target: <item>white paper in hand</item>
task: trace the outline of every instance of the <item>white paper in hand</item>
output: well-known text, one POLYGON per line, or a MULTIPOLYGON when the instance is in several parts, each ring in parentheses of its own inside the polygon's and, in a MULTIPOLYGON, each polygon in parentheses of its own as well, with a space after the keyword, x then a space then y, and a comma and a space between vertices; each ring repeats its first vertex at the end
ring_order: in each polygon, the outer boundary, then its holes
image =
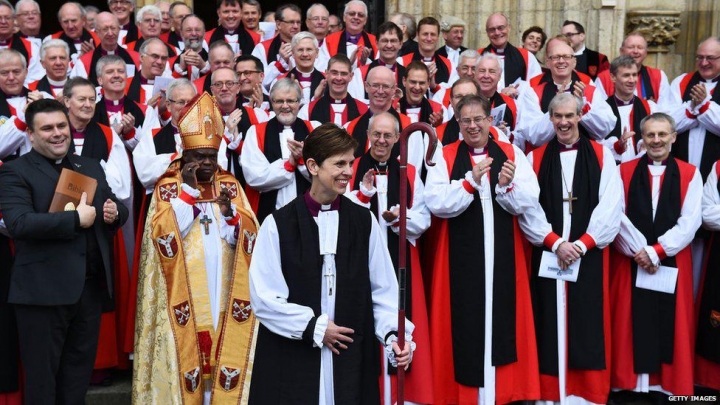
POLYGON ((170 83, 175 79, 171 77, 167 77, 157 76, 154 80, 153 88, 151 97, 155 96, 162 91, 166 90, 170 83))
POLYGON ((491 114, 493 117, 493 126, 498 126, 503 122, 506 108, 506 104, 502 104, 493 108, 492 107, 491 114))
POLYGON ((580 258, 564 270, 562 270, 558 264, 558 259, 556 254, 548 251, 544 251, 541 260, 538 276, 548 278, 572 282, 576 282, 578 277, 581 260, 580 258))
POLYGON ((674 267, 660 266, 658 270, 655 274, 650 274, 643 268, 638 266, 636 281, 636 287, 670 294, 674 294, 678 275, 678 269, 674 267))

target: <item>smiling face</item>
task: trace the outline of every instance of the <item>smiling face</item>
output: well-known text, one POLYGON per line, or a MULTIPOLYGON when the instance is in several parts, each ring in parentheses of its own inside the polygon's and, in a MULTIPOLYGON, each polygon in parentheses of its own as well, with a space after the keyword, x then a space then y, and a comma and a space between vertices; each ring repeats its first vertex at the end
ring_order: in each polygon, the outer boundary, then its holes
POLYGON ((476 103, 470 103, 463 106, 461 110, 456 115, 464 141, 471 147, 476 148, 484 148, 488 141, 489 137, 489 130, 492 123, 492 117, 485 112, 480 104, 476 103))
POLYGON ((395 92, 396 85, 394 72, 383 66, 373 68, 368 74, 365 83, 365 89, 368 94, 369 106, 371 110, 376 112, 381 111, 386 111, 390 108, 395 92))
POLYGON ((673 131, 670 123, 664 120, 658 119, 649 119, 644 124, 642 128, 642 138, 646 149, 646 153, 649 158, 656 162, 661 162, 669 157, 672 145, 675 141, 677 136, 677 132, 673 131))
POLYGON ((12 55, 11 56, 0 59, 0 90, 9 96, 19 95, 22 92, 24 83, 27 73, 27 69, 23 67, 20 57, 12 55))
POLYGON ((279 89, 274 92, 272 96, 272 106, 277 118, 280 123, 287 126, 291 125, 295 122, 300 107, 299 104, 300 99, 299 98, 297 92, 290 88, 285 89, 279 89))
POLYGON ((619 66, 615 75, 614 76, 611 72, 610 77, 615 86, 615 92, 618 97, 623 100, 627 100, 631 98, 637 85, 638 77, 638 69, 636 64, 631 66, 619 66))
POLYGON ((33 149, 46 158, 55 160, 60 159, 66 156, 68 152, 70 144, 70 128, 68 120, 65 114, 59 111, 44 113, 38 113, 34 116, 32 129, 28 126, 27 132, 32 144, 33 149))
POLYGON ((72 98, 64 97, 64 102, 71 120, 75 120, 86 123, 92 120, 95 111, 96 95, 96 91, 94 87, 85 85, 77 85, 72 90, 72 98))
POLYGON ((714 79, 720 75, 720 43, 712 38, 701 43, 698 47, 696 55, 696 67, 702 78, 706 80, 714 79))
POLYGON ((348 86, 353 77, 350 67, 343 63, 339 62, 333 62, 329 67, 326 73, 327 82, 329 87, 329 93, 332 98, 340 99, 346 97, 348 86))
POLYGON ((443 37, 446 45, 453 49, 458 49, 462 44, 464 39, 465 27, 461 26, 454 26, 447 32, 443 32, 443 37))
POLYGON ((167 65, 168 55, 167 47, 163 43, 156 41, 152 41, 145 49, 145 53, 140 55, 141 68, 141 72, 144 78, 151 80, 158 76, 162 75, 167 65))
POLYGON ((631 56, 635 61, 638 66, 642 65, 643 61, 647 56, 647 41, 640 35, 629 35, 623 42, 623 44, 620 49, 620 54, 631 56))
POLYGON ((504 49, 504 48, 508 42, 510 27, 508 20, 502 15, 498 14, 493 14, 488 19, 486 23, 486 32, 491 43, 496 49, 504 49))
POLYGON ((179 86, 174 88, 172 92, 167 95, 166 102, 167 109, 171 114, 171 122, 176 125, 184 108, 187 104, 196 94, 195 86, 179 86))
POLYGON ((582 47, 584 45, 585 35, 584 33, 580 33, 578 29, 576 28, 574 24, 569 24, 562 27, 561 33, 567 37, 571 41, 572 47, 575 51, 579 51, 582 47))
POLYGON ((189 17, 183 22, 181 34, 185 46, 198 51, 202 48, 205 32, 204 22, 196 17, 189 17))
POLYGON ((260 18, 260 11, 259 7, 251 4, 242 4, 242 21, 245 28, 252 31, 257 29, 260 18))
POLYGON ((551 71, 553 79, 556 83, 563 84, 567 82, 571 79, 572 73, 576 65, 576 61, 573 49, 565 43, 558 40, 552 40, 548 43, 547 50, 547 59, 546 63, 551 71), (557 58, 557 60, 552 59, 557 58))
POLYGON ((363 30, 368 18, 366 8, 359 4, 352 4, 347 7, 347 11, 345 12, 343 20, 346 28, 346 31, 352 35, 357 35, 363 30))
POLYGON ((456 111, 457 104, 462 98, 468 95, 477 95, 477 89, 475 85, 471 83, 461 83, 456 85, 455 85, 452 91, 451 105, 452 105, 454 111, 456 111))
POLYGON ((147 39, 151 38, 155 38, 159 36, 161 32, 162 23, 162 19, 161 15, 157 15, 149 12, 144 12, 142 20, 138 24, 138 28, 143 38, 147 39))
POLYGON ((31 3, 21 3, 16 9, 16 17, 19 28, 21 32, 27 35, 36 35, 39 33, 41 26, 40 12, 37 4, 31 3))
POLYGON ((405 96, 409 104, 414 105, 419 105, 422 101, 427 92, 429 85, 428 76, 427 72, 421 69, 413 69, 407 72, 407 77, 403 79, 403 84, 406 90, 405 96))
POLYGON ((318 201, 333 201, 339 194, 344 194, 346 190, 353 173, 352 166, 354 158, 354 150, 349 150, 343 153, 334 155, 327 158, 323 161, 321 165, 317 165, 314 159, 308 159, 306 162, 308 170, 312 176, 311 191, 311 195, 318 201))
POLYGON ((389 160, 393 147, 399 141, 399 136, 396 130, 397 123, 394 117, 389 114, 380 114, 374 118, 372 123, 367 132, 368 138, 370 141, 370 153, 373 158, 379 162, 385 162, 389 160))
POLYGON ((306 24, 309 32, 313 33, 317 38, 324 38, 328 34, 329 26, 329 12, 323 7, 318 7, 316 6, 309 10, 306 20, 306 24))
POLYGON ((236 104, 237 99, 238 89, 236 78, 234 71, 228 68, 222 68, 212 73, 212 81, 211 90, 223 112, 229 112, 233 110, 236 104), (219 83, 223 86, 218 87, 219 83))
POLYGON ((495 94, 502 73, 497 59, 489 58, 485 58, 476 66, 475 79, 479 83, 483 96, 490 97, 495 94))
POLYGON ((524 48, 530 52, 534 54, 540 50, 542 43, 542 34, 537 32, 530 32, 526 37, 523 43, 524 48))
POLYGON ((66 79, 69 65, 69 57, 64 47, 58 46, 54 46, 46 49, 44 59, 41 60, 41 64, 45 70, 49 79, 57 81, 62 81, 66 79))
POLYGON ((213 71, 217 70, 221 68, 228 68, 232 69, 233 64, 234 60, 234 54, 232 50, 225 46, 217 46, 208 53, 208 61, 210 65, 210 70, 213 71))
POLYGON ((401 38, 398 37, 396 32, 392 30, 380 34, 377 42, 380 54, 380 59, 387 64, 394 64, 398 56, 401 46, 401 38))
POLYGON ((129 22, 130 16, 134 9, 134 4, 129 0, 110 0, 109 5, 110 11, 117 17, 121 25, 125 25, 129 22))
POLYGON ((241 61, 234 67, 238 75, 238 79, 241 93, 247 97, 251 96, 255 85, 262 82, 264 76, 263 72, 259 70, 254 62, 250 61, 241 61))
POLYGON ((5 5, 0 5, 0 39, 7 39, 11 37, 14 33, 14 18, 13 13, 11 9, 5 5))
POLYGON ((219 25, 223 27, 227 30, 236 30, 240 26, 242 19, 242 11, 240 2, 239 1, 232 5, 231 5, 224 1, 217 10, 219 25))
POLYGON ((109 63, 104 66, 102 70, 102 74, 98 76, 98 82, 103 89, 107 97, 113 96, 119 99, 123 95, 125 88, 127 76, 126 67, 124 63, 109 63))
POLYGON ((582 117, 577 111, 577 104, 571 100, 568 101, 557 105, 550 115, 550 119, 553 125, 559 142, 566 145, 571 145, 579 139, 579 131, 578 126, 582 117))
POLYGON ((313 71, 315 61, 318 55, 318 49, 315 45, 313 40, 309 38, 305 38, 297 42, 297 43, 292 50, 292 55, 299 71, 307 73, 313 71))
POLYGON ((437 48, 437 44, 439 39, 439 29, 436 25, 426 24, 418 28, 417 36, 418 46, 421 54, 425 55, 429 55, 433 54, 437 48))
POLYGON ((291 9, 284 9, 282 13, 282 20, 276 22, 277 27, 282 40, 285 42, 290 42, 293 36, 299 32, 300 32, 302 22, 301 15, 297 12, 291 9))

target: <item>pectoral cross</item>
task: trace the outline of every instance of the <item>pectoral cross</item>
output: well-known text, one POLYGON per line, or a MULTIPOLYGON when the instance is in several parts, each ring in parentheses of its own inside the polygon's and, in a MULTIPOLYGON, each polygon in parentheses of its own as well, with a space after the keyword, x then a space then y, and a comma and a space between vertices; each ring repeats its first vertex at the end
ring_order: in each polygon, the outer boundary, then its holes
POLYGON ((202 218, 199 220, 200 224, 204 226, 204 231, 205 235, 209 235, 209 224, 212 223, 212 219, 210 219, 205 213, 202 218))
POLYGON ((327 278, 328 290, 330 297, 332 294, 332 289, 334 281, 335 274, 330 270, 332 269, 328 269, 328 271, 323 276, 327 278))
POLYGON ((567 191, 567 198, 563 198, 563 201, 569 203, 569 212, 572 216, 573 211, 572 208, 573 201, 577 200, 577 197, 573 197, 573 195, 572 190, 568 190, 570 191, 567 191))

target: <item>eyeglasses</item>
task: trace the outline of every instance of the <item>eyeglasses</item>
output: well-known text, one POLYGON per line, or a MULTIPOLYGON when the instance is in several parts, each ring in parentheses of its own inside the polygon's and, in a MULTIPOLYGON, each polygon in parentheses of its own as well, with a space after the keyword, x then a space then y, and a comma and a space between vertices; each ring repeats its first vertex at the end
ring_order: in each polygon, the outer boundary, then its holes
POLYGON ((563 34, 563 35, 568 38, 571 39, 576 36, 579 35, 583 34, 582 33, 576 32, 573 33, 571 32, 563 34))
POLYGON ((399 44, 401 40, 397 39, 387 39, 383 38, 383 39, 378 40, 378 44, 384 45, 387 44, 399 44))
POLYGON ((177 106, 178 107, 182 107, 186 106, 189 102, 191 100, 175 100, 168 98, 167 97, 167 101, 177 106))
POLYGON ((142 23, 151 24, 158 24, 162 21, 160 19, 148 18, 149 19, 144 19, 141 21, 142 23))
POLYGON ((547 59, 553 61, 558 61, 560 60, 569 61, 575 58, 575 56, 573 55, 566 54, 564 55, 557 55, 547 56, 547 59))
POLYGON ((272 103, 276 105, 281 106, 286 104, 290 106, 292 106, 298 103, 300 101, 297 99, 281 99, 279 100, 272 100, 272 103))
POLYGON ((707 61, 711 63, 719 59, 720 59, 720 56, 710 56, 700 55, 696 55, 695 60, 698 62, 707 61))
POLYGON ((211 87, 217 90, 221 90, 221 89, 226 86, 229 90, 230 89, 234 87, 239 83, 236 81, 226 81, 222 82, 218 82, 211 84, 211 87))
POLYGON ((351 11, 349 12, 347 12, 346 15, 353 17, 365 18, 366 16, 366 14, 361 12, 351 11))
POLYGON ((124 5, 131 4, 132 2, 128 0, 111 0, 107 3, 111 6, 114 5, 124 5))
POLYGON ((17 16, 20 17, 35 16, 39 16, 41 12, 37 11, 29 11, 27 12, 17 13, 17 16))
POLYGON ((315 17, 308 18, 309 20, 314 22, 316 23, 320 21, 327 22, 329 21, 329 17, 313 16, 315 17))
POLYGON ((500 31, 500 32, 505 30, 507 27, 507 25, 501 25, 499 26, 498 26, 486 28, 486 32, 490 33, 491 32, 500 31))
POLYGON ((243 71, 238 71, 236 72, 238 76, 238 77, 247 76, 249 77, 252 74, 256 73, 260 73, 260 71, 256 70, 247 70, 243 71))
POLYGON ((492 120, 492 116, 477 116, 479 117, 469 118, 462 118, 458 120, 459 123, 464 126, 470 126, 474 122, 477 126, 481 126, 482 122, 487 120, 488 121, 492 120))
POLYGON ((286 21, 281 19, 282 20, 278 20, 278 21, 292 26, 296 25, 299 26, 303 23, 299 20, 286 21))
POLYGON ((394 88, 396 86, 392 85, 389 85, 377 83, 367 83, 370 88, 375 91, 381 90, 382 91, 388 91, 394 88))
POLYGON ((381 133, 374 131, 370 133, 371 137, 372 138, 376 140, 383 139, 389 140, 393 139, 396 135, 391 133, 381 133))
POLYGON ((157 61, 158 60, 163 61, 163 62, 168 60, 168 56, 155 54, 147 54, 146 52, 145 56, 149 56, 153 61, 157 61))

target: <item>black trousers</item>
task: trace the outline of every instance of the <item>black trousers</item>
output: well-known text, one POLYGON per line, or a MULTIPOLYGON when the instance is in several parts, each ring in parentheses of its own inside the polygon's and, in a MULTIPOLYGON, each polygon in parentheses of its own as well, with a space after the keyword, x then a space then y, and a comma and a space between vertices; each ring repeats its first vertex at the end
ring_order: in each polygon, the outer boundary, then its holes
POLYGON ((24 393, 26 405, 75 405, 84 404, 97 350, 103 299, 107 292, 96 280, 87 280, 80 299, 76 304, 56 306, 14 305, 17 319, 21 358, 25 372, 25 386, 24 393))

